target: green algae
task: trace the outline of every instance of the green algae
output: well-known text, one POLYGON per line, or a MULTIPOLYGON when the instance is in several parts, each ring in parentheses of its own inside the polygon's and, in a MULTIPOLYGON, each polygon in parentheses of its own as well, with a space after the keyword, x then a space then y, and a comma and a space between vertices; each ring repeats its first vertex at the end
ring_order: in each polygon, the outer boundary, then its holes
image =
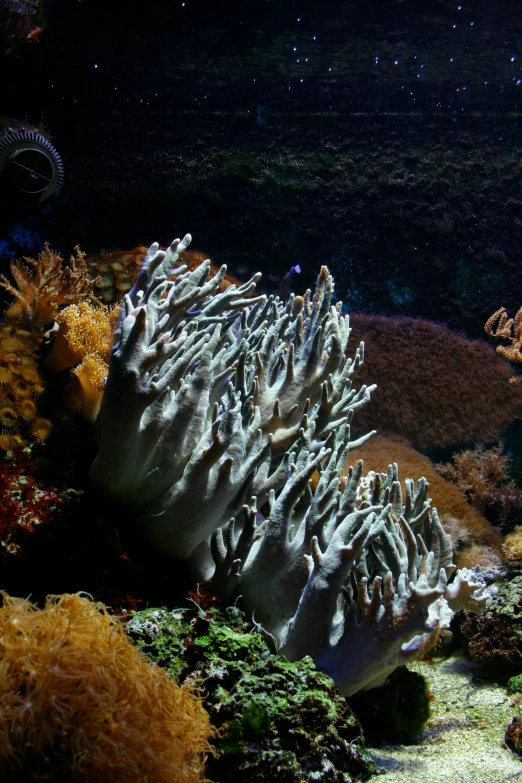
POLYGON ((282 656, 271 654, 258 625, 252 622, 236 607, 202 609, 199 605, 196 609, 151 609, 134 613, 126 628, 141 650, 167 670, 176 681, 196 683, 203 690, 204 704, 220 734, 214 741, 215 755, 209 759, 207 773, 213 781, 240 779, 248 783, 259 783, 277 778, 281 783, 321 781, 328 783, 346 783, 365 778, 376 771, 376 766, 364 750, 361 727, 343 696, 330 678, 318 669, 309 657, 293 663, 282 656))

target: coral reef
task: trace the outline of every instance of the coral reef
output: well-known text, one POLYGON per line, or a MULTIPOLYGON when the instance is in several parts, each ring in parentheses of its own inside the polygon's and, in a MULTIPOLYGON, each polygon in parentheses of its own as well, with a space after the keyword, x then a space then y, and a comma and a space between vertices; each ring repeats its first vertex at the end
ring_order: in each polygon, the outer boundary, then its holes
POLYGON ((279 652, 294 661, 310 655, 347 694, 380 685, 396 667, 429 651, 456 609, 480 610, 482 586, 469 571, 461 571, 447 584, 454 571, 451 542, 430 505, 426 480, 406 482, 404 503, 396 465, 385 474, 363 474, 362 462, 350 470, 343 492, 338 481, 351 450, 365 443, 372 432, 352 441, 350 433, 353 413, 367 404, 373 387, 352 388, 352 377, 364 360, 362 343, 352 361, 348 356, 349 323, 339 303, 332 307, 333 280, 323 266, 314 292, 282 302, 277 298, 252 297, 257 275, 249 283, 218 292, 226 268, 208 281, 209 261, 190 272, 174 266, 192 238, 188 235, 162 252, 156 243, 149 249, 135 284, 125 299, 116 328, 98 426, 99 450, 90 474, 94 488, 126 505, 126 513, 139 532, 165 554, 190 561, 195 580, 205 582, 208 590, 226 596, 239 589, 243 606, 256 613, 256 618, 279 652), (316 470, 321 474, 314 495, 307 487, 316 470))
POLYGON ((173 684, 165 672, 142 656, 129 641, 118 623, 110 618, 101 604, 96 604, 77 594, 49 598, 44 609, 39 610, 27 601, 6 596, 0 612, 0 707, 2 718, 0 729, 0 772, 4 781, 64 780, 114 782, 122 781, 195 783, 204 779, 203 770, 211 731, 208 716, 191 688, 173 684))
POLYGON ((290 783, 312 783, 319 778, 327 783, 345 783, 366 777, 376 768, 361 747, 363 740, 360 726, 345 700, 329 677, 316 668, 309 657, 293 664, 281 656, 272 655, 257 628, 240 609, 233 606, 222 609, 211 603, 206 609, 205 595, 197 594, 197 609, 149 610, 134 612, 125 629, 142 650, 179 682, 204 681, 203 702, 219 732, 211 742, 215 751, 208 763, 207 774, 215 782, 239 779, 253 783, 277 779, 290 783))
POLYGON ((442 326, 425 320, 397 317, 354 315, 350 319, 356 341, 364 340, 367 360, 359 376, 360 381, 367 383, 370 378, 378 385, 374 395, 374 405, 368 407, 357 417, 357 431, 377 427, 381 433, 394 433, 406 438, 417 449, 455 445, 460 443, 498 439, 508 425, 520 412, 522 401, 521 389, 508 383, 509 369, 484 342, 464 338, 442 326), (407 367, 407 383, 402 369, 407 367))

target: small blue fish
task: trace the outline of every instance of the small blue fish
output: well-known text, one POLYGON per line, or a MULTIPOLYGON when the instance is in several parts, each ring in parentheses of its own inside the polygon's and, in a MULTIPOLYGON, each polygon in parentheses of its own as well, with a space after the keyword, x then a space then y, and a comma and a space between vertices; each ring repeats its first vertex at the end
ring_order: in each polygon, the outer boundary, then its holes
POLYGON ((299 264, 298 264, 291 267, 289 271, 283 276, 279 282, 278 287, 278 291, 281 296, 286 297, 292 292, 294 281, 297 275, 301 274, 301 269, 299 264))

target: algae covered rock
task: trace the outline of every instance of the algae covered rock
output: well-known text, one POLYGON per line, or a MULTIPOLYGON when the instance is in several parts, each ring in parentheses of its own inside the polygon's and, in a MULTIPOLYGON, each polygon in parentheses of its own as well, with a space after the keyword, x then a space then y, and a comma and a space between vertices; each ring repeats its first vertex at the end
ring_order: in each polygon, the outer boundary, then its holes
POLYGON ((497 583, 498 590, 488 601, 486 610, 480 615, 468 615, 461 626, 461 630, 468 643, 468 647, 471 657, 478 662, 487 663, 500 667, 503 673, 514 674, 522 671, 522 574, 518 571, 515 576, 508 581, 497 583))
POLYGON ((282 656, 272 654, 257 624, 248 620, 243 612, 235 607, 202 609, 199 605, 196 612, 192 609, 155 609, 134 613, 126 629, 150 658, 164 667, 176 681, 197 684, 203 689, 203 702, 220 737, 214 741, 215 756, 208 761, 207 774, 214 782, 239 780, 251 783, 277 779, 281 783, 294 783, 320 781, 327 783, 346 783, 368 777, 376 768, 362 747, 362 729, 342 694, 329 677, 318 669, 309 657, 293 664, 282 656))

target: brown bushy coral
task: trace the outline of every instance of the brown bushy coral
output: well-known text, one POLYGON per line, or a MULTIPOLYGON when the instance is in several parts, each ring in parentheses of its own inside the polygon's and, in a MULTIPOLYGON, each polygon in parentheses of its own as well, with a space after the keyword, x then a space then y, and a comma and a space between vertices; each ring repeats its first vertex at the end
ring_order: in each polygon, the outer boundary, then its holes
POLYGON ((402 478, 424 476, 429 483, 431 496, 447 531, 451 537, 455 550, 455 562, 460 567, 472 567, 478 563, 484 565, 495 565, 500 563, 501 552, 501 537, 481 514, 469 505, 465 495, 457 486, 445 480, 437 473, 433 464, 428 458, 418 452, 406 441, 396 436, 391 437, 375 436, 355 452, 353 457, 364 459, 365 471, 371 470, 385 472, 390 462, 397 462, 402 478))
POLYGON ((481 445, 472 450, 466 450, 453 456, 453 464, 436 465, 436 470, 442 477, 458 486, 475 508, 486 514, 493 523, 498 525, 505 531, 512 528, 515 520, 520 520, 522 513, 522 492, 509 477, 510 459, 503 451, 502 446, 486 449, 481 445))
POLYGON ((380 433, 395 433, 407 439, 418 449, 499 438, 506 426, 520 413, 522 402, 522 387, 509 383, 510 369, 489 346, 479 340, 469 340, 440 325, 428 321, 403 317, 394 318, 382 316, 356 315, 350 319, 353 328, 352 339, 354 343, 365 340, 365 362, 358 376, 358 383, 376 383, 378 387, 372 396, 372 404, 359 411, 355 423, 358 433, 376 428, 380 433))
POLYGON ((77 594, 49 597, 45 609, 39 610, 25 600, 5 596, 0 615, 0 773, 3 781, 65 780, 104 783, 193 783, 204 780, 203 771, 208 737, 211 731, 207 714, 190 688, 175 686, 164 671, 140 654, 125 635, 120 624, 109 616, 101 604, 96 604, 77 594))
POLYGON ((45 329, 57 316, 61 306, 82 301, 91 296, 95 282, 88 277, 88 271, 83 254, 77 246, 68 266, 64 266, 62 256, 52 251, 46 243, 37 260, 25 258, 26 264, 19 262, 12 263, 10 269, 16 285, 12 285, 5 276, 0 275, 0 286, 16 299, 7 309, 6 319, 0 326, 0 449, 7 451, 24 444, 24 437, 41 441, 45 440, 51 432, 52 426, 50 420, 40 417, 35 399, 44 391, 44 384, 39 369, 39 353, 45 337, 45 329))

